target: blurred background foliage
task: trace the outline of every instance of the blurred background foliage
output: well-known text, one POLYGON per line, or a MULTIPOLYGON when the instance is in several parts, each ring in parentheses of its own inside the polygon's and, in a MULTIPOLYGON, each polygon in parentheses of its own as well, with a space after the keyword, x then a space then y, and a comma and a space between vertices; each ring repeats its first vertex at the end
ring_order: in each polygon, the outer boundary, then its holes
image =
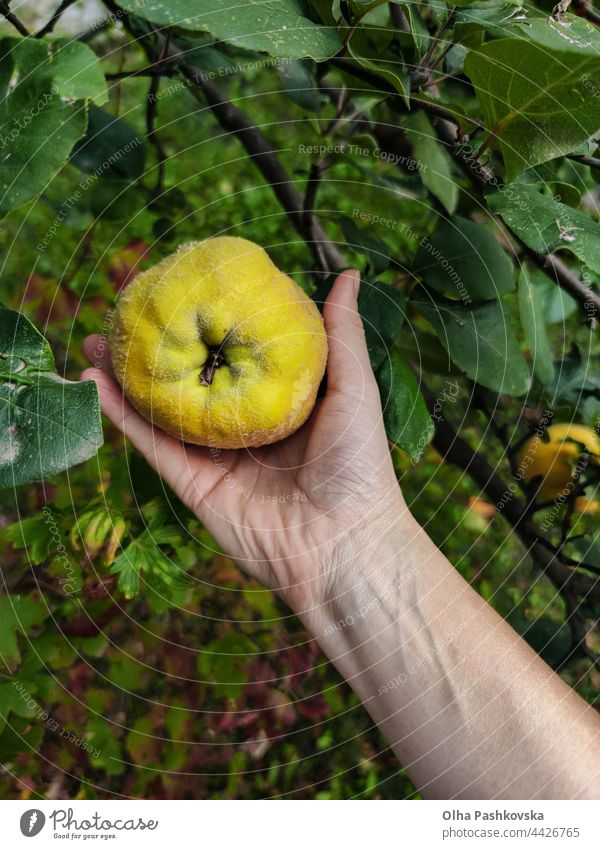
MULTIPOLYGON (((412 785, 354 695, 283 604, 246 577, 107 422, 104 443, 97 456, 43 483, 0 492, 0 545, 4 587, 0 602, 0 641, 5 667, 0 673, 0 797, 95 798, 126 796, 153 798, 419 798, 412 785), (142 593, 127 568, 134 555, 141 566, 142 593), (16 679, 28 696, 16 693, 16 679)), ((123 139, 139 136, 145 143, 105 179, 94 178, 75 200, 73 193, 96 164, 83 144, 42 194, 1 221, 0 299, 8 306, 24 312, 50 341, 59 373, 75 380, 86 363, 80 346, 87 333, 106 333, 117 292, 139 270, 157 262, 182 242, 231 232, 263 244, 275 262, 311 292, 313 259, 236 138, 223 132, 211 112, 178 78, 160 80, 155 130, 165 159, 160 181, 155 148, 147 137, 148 78, 131 77, 109 81, 109 100, 101 109, 125 122, 123 139), (37 249, 57 215, 62 218, 44 253, 37 249)), ((399 447, 393 451, 399 478, 411 510, 468 581, 553 665, 571 644, 564 602, 548 579, 532 563, 523 544, 471 479, 428 446, 417 463, 399 447)), ((218 82, 267 134, 289 174, 302 186, 312 161, 298 152, 301 145, 336 144, 336 134, 322 131, 336 119, 336 106, 312 86, 298 85, 307 66, 256 67, 226 74, 218 82)), ((358 207, 424 234, 433 230, 440 205, 417 173, 371 157, 331 152, 332 163, 318 193, 319 220, 333 239, 358 207)), ((434 393, 460 384, 461 401, 445 409, 464 439, 483 451, 492 466, 506 464, 504 445, 495 437, 481 404, 464 403, 474 387, 462 375, 434 373, 430 385, 434 393)), ((588 354, 598 354, 574 300, 555 287, 544 298, 549 342, 556 358, 578 346, 588 354)), ((418 243, 405 228, 362 227, 376 243, 356 244, 356 232, 346 223, 345 259, 361 267, 385 251, 410 266, 418 243)), ((108 75, 146 64, 142 50, 119 25, 96 34, 90 42, 108 75)), ((598 691, 600 676, 589 656, 575 655, 560 672, 590 702, 598 691)), ((217 43, 212 55, 203 41, 205 68, 256 62, 256 53, 217 43)), ((585 166, 561 159, 552 179, 575 186, 576 197, 596 185, 585 166)), ((459 170, 450 168, 456 198, 445 199, 464 215, 474 207, 459 170)), ((500 414, 511 435, 523 423, 521 403, 505 396, 500 414)), ((447 99, 473 110, 473 89, 460 80, 448 84, 447 99)), ((41 4, 23 4, 22 17, 31 28, 49 18, 41 4)), ((385 265, 379 278, 404 290, 407 277, 397 264, 385 265)), ((598 615, 584 605, 583 614, 590 627, 589 653, 598 654, 600 646, 591 629, 598 615)), ((423 5, 421 25, 434 32, 438 4, 423 5)), ((594 533, 597 520, 592 512, 575 519, 578 532, 594 533)), ((56 32, 77 32, 90 22, 66 17, 56 32)), ((368 112, 383 98, 365 88, 359 105, 368 112)), ((516 295, 504 299, 509 313, 518 314, 516 295)), ((433 339, 422 356, 440 357, 433 339)), ((102 15, 101 7, 89 4, 91 21, 102 15)), ((423 318, 413 313, 414 326, 427 332, 423 318)), ((382 121, 388 117, 384 103, 377 114, 382 121)), ((372 138, 353 140, 367 148, 372 138)), ((570 417, 576 405, 563 403, 570 417)))

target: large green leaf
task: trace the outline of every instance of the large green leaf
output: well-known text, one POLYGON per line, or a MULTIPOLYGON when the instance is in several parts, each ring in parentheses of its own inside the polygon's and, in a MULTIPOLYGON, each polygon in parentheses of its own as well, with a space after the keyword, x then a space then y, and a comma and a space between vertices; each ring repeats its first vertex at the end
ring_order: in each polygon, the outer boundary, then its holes
POLYGON ((458 9, 453 18, 453 26, 455 37, 463 43, 468 35, 477 30, 485 30, 497 36, 509 35, 509 28, 513 28, 526 20, 532 10, 526 10, 520 3, 507 0, 475 0, 458 9))
POLYGON ((417 378, 398 350, 392 349, 377 372, 377 379, 381 395, 384 421, 387 436, 390 441, 409 452, 416 460, 434 436, 434 425, 419 388, 417 378))
POLYGON ((530 386, 530 374, 525 360, 521 352, 508 316, 499 301, 484 303, 470 309, 460 304, 429 300, 417 293, 411 303, 430 322, 454 363, 471 379, 492 390, 516 396, 526 393, 530 386))
POLYGON ((520 27, 524 35, 485 42, 477 51, 472 51, 465 62, 465 71, 477 90, 487 129, 494 134, 494 142, 502 152, 508 182, 528 168, 570 152, 600 129, 600 98, 594 96, 600 73, 600 33, 585 20, 567 15, 563 22, 534 20, 526 27, 520 27))
POLYGON ((36 626, 41 624, 49 614, 46 605, 28 597, 14 596, 0 596, 0 660, 3 670, 15 668, 20 662, 20 653, 16 634, 27 634, 36 626))
POLYGON ((210 0, 125 0, 120 4, 124 9, 161 26, 175 26, 194 31, 208 31, 219 40, 252 50, 263 51, 273 56, 293 59, 310 57, 318 61, 330 58, 341 49, 341 40, 335 28, 316 24, 305 15, 305 8, 301 0, 262 0, 256 3, 245 0, 231 0, 223 5, 210 0))
POLYGON ((416 255, 413 270, 423 277, 428 286, 445 295, 465 302, 491 300, 514 289, 512 264, 488 227, 457 216, 447 221, 442 221, 430 237, 422 239, 416 255))
POLYGON ((600 273, 600 225, 585 213, 557 201, 553 197, 540 193, 535 185, 513 183, 488 196, 488 208, 500 215, 511 230, 530 248, 541 254, 547 254, 560 248, 570 251, 595 272, 600 273))
POLYGON ((389 266, 390 260, 390 251, 385 242, 373 236, 369 230, 365 228, 361 228, 350 218, 343 216, 340 219, 341 228, 348 245, 358 252, 365 255, 368 259, 372 269, 375 274, 379 274, 389 266))
MULTIPOLYGON (((348 51, 352 57, 361 67, 373 72, 391 85, 403 99, 406 106, 410 107, 410 83, 409 76, 402 61, 397 57, 392 55, 385 57, 383 51, 368 42, 368 29, 359 29, 348 44, 348 51)), ((375 90, 381 90, 375 85, 375 90)), ((363 86, 368 84, 364 82, 363 86)))
POLYGON ((524 264, 520 273, 518 287, 519 305, 521 320, 527 343, 531 353, 533 370, 537 377, 544 383, 550 382, 554 376, 554 368, 551 349, 546 329, 545 306, 541 288, 536 285, 536 275, 544 277, 543 272, 530 272, 524 264))
POLYGON ((22 314, 0 307, 0 488, 28 483, 46 478, 87 459, 95 454, 103 441, 97 389, 93 381, 73 382, 62 379, 56 372, 53 355, 45 339, 22 314))
POLYGON ((39 40, 7 37, 0 40, 0 77, 4 83, 0 105, 0 216, 20 206, 40 192, 64 164, 73 146, 85 131, 86 123, 85 97, 100 102, 106 101, 106 86, 96 55, 86 45, 61 39, 39 40), (13 85, 6 86, 10 78, 13 85))
POLYGON ((71 155, 71 162, 87 173, 96 173, 104 178, 115 180, 136 180, 144 173, 145 147, 137 133, 124 121, 91 104, 89 110, 89 119, 86 133, 77 143, 71 155))
POLYGON ((408 135, 412 142, 415 157, 421 165, 419 172, 423 183, 429 190, 443 205, 448 213, 452 214, 455 210, 458 202, 458 185, 452 174, 452 159, 446 150, 439 142, 430 121, 424 111, 416 111, 405 120, 405 127, 408 135))
POLYGON ((371 281, 363 278, 359 298, 359 311, 363 320, 368 351, 373 369, 377 369, 385 357, 389 355, 391 348, 399 337, 403 326, 405 315, 406 298, 404 294, 387 284, 377 281, 371 281))

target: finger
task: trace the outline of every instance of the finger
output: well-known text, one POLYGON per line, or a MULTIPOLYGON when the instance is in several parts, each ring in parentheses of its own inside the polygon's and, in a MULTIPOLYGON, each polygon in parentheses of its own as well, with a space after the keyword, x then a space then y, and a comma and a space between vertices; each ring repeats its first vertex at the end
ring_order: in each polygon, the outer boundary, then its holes
POLYGON ((359 314, 357 301, 360 284, 360 275, 358 270, 348 269, 338 276, 324 305, 323 314, 329 345, 329 354, 327 372, 328 390, 343 392, 373 384, 373 376, 366 344, 363 324, 359 314))
POLYGON ((152 425, 139 415, 125 398, 119 385, 111 376, 100 369, 93 368, 84 370, 80 378, 94 380, 97 384, 102 411, 110 420, 131 442, 150 464, 185 503, 196 510, 207 492, 211 491, 219 477, 219 470, 204 450, 195 448, 187 450, 181 442, 152 425))
POLYGON ((83 350, 85 355, 94 368, 99 369, 104 372, 113 375, 112 363, 110 355, 110 351, 106 337, 99 334, 92 334, 84 339, 83 346, 83 350))

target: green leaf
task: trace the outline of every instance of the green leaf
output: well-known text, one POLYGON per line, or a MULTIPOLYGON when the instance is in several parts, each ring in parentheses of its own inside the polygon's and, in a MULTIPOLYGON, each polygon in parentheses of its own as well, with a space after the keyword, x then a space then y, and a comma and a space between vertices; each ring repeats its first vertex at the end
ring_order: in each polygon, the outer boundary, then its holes
POLYGON ((534 21, 522 28, 524 36, 488 41, 466 58, 465 71, 476 88, 487 128, 494 136, 494 143, 502 152, 506 169, 506 178, 509 182, 526 169, 568 153, 600 129, 600 98, 593 96, 593 78, 597 80, 600 72, 600 35, 596 29, 581 18, 566 16, 564 21, 534 21), (586 80, 592 88, 586 88, 586 80))
POLYGON ((543 384, 550 382, 554 376, 554 368, 551 348, 546 329, 545 306, 542 292, 535 282, 536 276, 523 265, 520 273, 518 286, 519 306, 521 319, 526 341, 531 353, 532 359, 533 371, 543 384))
POLYGON ((578 355, 565 358, 556 364, 555 379, 547 388, 550 403, 552 407, 559 401, 577 407, 582 403, 582 399, 587 395, 600 397, 600 376, 597 370, 590 367, 590 361, 586 358, 583 362, 578 355))
POLYGON ((418 384, 417 378, 398 351, 392 350, 376 373, 382 401, 384 423, 388 439, 397 446, 406 450, 414 459, 418 459, 431 440, 435 429, 418 384))
POLYGON ((439 142, 429 119, 424 111, 418 111, 407 117, 405 124, 407 135, 411 138, 416 157, 423 166, 418 170, 423 184, 442 204, 448 213, 452 214, 455 210, 458 202, 458 186, 452 174, 452 159, 445 149, 439 142))
POLYGON ((87 131, 75 146, 70 157, 71 163, 87 173, 94 173, 109 180, 136 180, 144 173, 145 148, 141 139, 133 129, 124 121, 95 106, 91 105, 89 109, 89 117, 87 131))
POLYGON ((367 278, 362 279, 359 297, 359 311, 363 321, 367 346, 372 367, 375 371, 388 354, 401 333, 405 317, 406 296, 398 290, 387 284, 377 281, 371 281, 367 278))
POLYGON ((494 212, 499 214, 508 226, 528 247, 541 254, 546 254, 559 249, 565 249, 572 253, 593 270, 600 274, 600 225, 585 213, 558 202, 551 197, 540 193, 534 185, 513 183, 487 197, 488 207, 494 212))
MULTIPOLYGON (((40 42, 45 45, 48 53, 47 61, 51 72, 54 86, 60 96, 67 98, 80 99, 89 99, 99 106, 108 101, 108 94, 106 82, 98 57, 86 44, 72 39, 62 38, 52 38, 40 42)), ((36 51, 30 42, 27 48, 36 51)))
POLYGON ((92 98, 99 102, 106 100, 106 85, 95 54, 83 43, 61 40, 40 40, 6 37, 0 40, 0 77, 14 81, 0 102, 0 216, 20 206, 42 191, 65 163, 74 144, 86 130, 86 105, 82 98, 92 98))
POLYGON ((420 56, 426 52, 430 45, 432 37, 424 22, 417 4, 413 2, 401 4, 410 25, 410 33, 412 37, 417 55, 420 56))
POLYGON ((418 292, 411 304, 430 322, 454 363, 471 379, 496 392, 519 396, 527 392, 531 381, 528 367, 521 353, 508 316, 499 300, 478 305, 471 309, 459 304, 430 300, 425 300, 418 292))
POLYGON ((0 733, 4 727, 10 712, 25 718, 29 718, 35 715, 36 710, 36 706, 30 703, 31 695, 31 691, 35 687, 16 680, 12 682, 4 684, 0 684, 0 733), (16 689, 20 683, 24 686, 22 690, 16 689))
POLYGON ((125 770, 125 764, 122 758, 121 746, 116 736, 114 726, 103 718, 92 719, 86 726, 91 735, 88 747, 89 755, 92 766, 105 772, 109 775, 119 775, 125 770))
POLYGON ((44 479, 88 459, 95 454, 103 441, 97 388, 93 381, 73 382, 65 380, 56 373, 52 353, 46 341, 25 316, 0 306, 0 489, 44 479))
MULTIPOLYGON (((380 57, 371 57, 362 52, 358 45, 358 39, 356 35, 349 40, 348 51, 352 57, 360 66, 368 71, 372 71, 392 86, 402 98, 407 108, 410 108, 410 80, 402 62, 397 58, 384 59, 380 57)), ((363 82, 362 86, 368 84, 363 82)))
POLYGON ((282 82, 282 86, 290 100, 303 109, 313 112, 319 112, 321 107, 321 97, 310 69, 310 63, 305 60, 301 60, 281 64, 277 69, 282 82))
POLYGON ((366 256, 372 269, 375 274, 379 274, 389 266, 390 260, 390 251, 385 242, 374 237, 365 229, 360 228, 352 219, 345 216, 341 216, 340 221, 341 229, 348 244, 352 249, 366 256))
POLYGON ((334 28, 316 24, 305 15, 305 7, 301 0, 262 0, 256 3, 245 0, 232 0, 224 5, 216 3, 212 0, 126 0, 120 3, 121 7, 144 19, 163 26, 174 26, 193 31, 208 31, 219 40, 251 50, 263 51, 273 56, 294 59, 310 57, 318 61, 327 59, 339 52, 341 45, 340 37, 334 28))
POLYGON ((34 565, 40 565, 49 557, 52 536, 49 530, 49 517, 43 514, 21 520, 7 527, 5 534, 15 549, 26 549, 29 561, 34 565))
POLYGON ((224 636, 210 642, 199 656, 198 665, 200 675, 207 681, 212 682, 216 695, 234 699, 239 695, 248 678, 248 666, 256 657, 257 649, 253 642, 245 635, 231 631, 224 636))
POLYGON ((453 299, 461 299, 467 304, 471 301, 492 300, 514 289, 513 268, 509 259, 488 227, 457 216, 447 221, 442 221, 431 236, 422 239, 414 261, 413 271, 423 277, 428 286, 453 299))
POLYGON ((49 613, 44 603, 35 601, 29 597, 13 596, 0 596, 0 660, 6 669, 13 670, 19 665, 21 658, 16 634, 28 634, 34 627, 39 625, 48 617, 49 613))
POLYGON ((520 3, 507 0, 478 0, 470 2, 457 10, 453 18, 453 26, 455 37, 462 42, 473 32, 484 30, 498 37, 507 35, 507 28, 517 26, 527 19, 528 14, 535 14, 535 10, 527 10, 520 3))
POLYGON ((160 524, 162 520, 158 518, 149 523, 148 527, 117 556, 110 570, 111 574, 118 575, 118 586, 128 600, 132 598, 139 592, 142 575, 150 590, 171 599, 174 592, 190 585, 183 569, 163 552, 160 546, 174 546, 181 542, 181 531, 179 527, 160 524))

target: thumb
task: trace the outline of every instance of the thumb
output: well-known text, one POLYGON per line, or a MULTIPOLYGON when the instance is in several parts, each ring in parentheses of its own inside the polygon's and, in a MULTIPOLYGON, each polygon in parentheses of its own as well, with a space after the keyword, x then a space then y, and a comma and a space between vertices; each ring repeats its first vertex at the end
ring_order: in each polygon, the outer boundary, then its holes
POLYGON ((323 316, 328 337, 329 351, 327 370, 328 389, 335 391, 345 392, 358 386, 363 388, 374 381, 367 349, 363 324, 359 314, 357 301, 360 285, 360 272, 355 269, 348 269, 340 274, 336 279, 324 305, 323 316))

